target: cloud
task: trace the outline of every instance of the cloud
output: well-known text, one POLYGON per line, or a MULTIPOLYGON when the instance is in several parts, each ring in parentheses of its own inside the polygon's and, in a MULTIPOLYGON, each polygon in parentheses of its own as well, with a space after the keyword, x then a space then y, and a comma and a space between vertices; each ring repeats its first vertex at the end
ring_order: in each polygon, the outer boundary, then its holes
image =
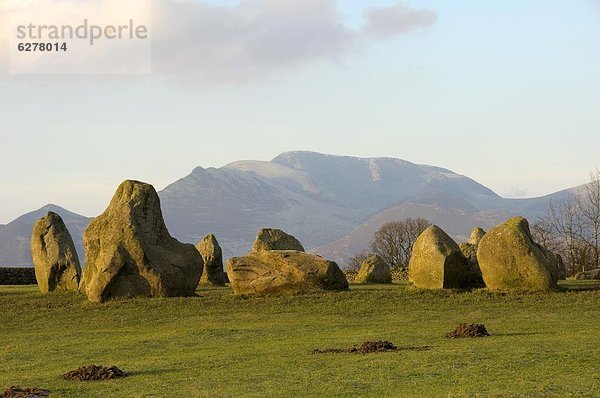
POLYGON ((429 10, 415 9, 404 4, 404 2, 402 2, 390 7, 374 7, 367 10, 366 14, 367 22, 365 27, 365 31, 374 35, 382 37, 387 37, 410 32, 415 30, 428 28, 435 24, 437 20, 437 14, 433 11, 429 10))
POLYGON ((169 0, 157 2, 158 16, 153 27, 153 70, 160 74, 176 74, 182 77, 190 77, 205 84, 218 84, 224 82, 249 82, 263 79, 273 74, 316 61, 338 61, 364 43, 366 37, 381 36, 389 37, 432 25, 436 19, 436 14, 430 11, 412 9, 400 4, 387 8, 370 8, 366 14, 366 25, 361 29, 352 28, 344 24, 343 17, 334 0, 243 0, 235 7, 214 7, 202 2, 169 0))
MULTIPOLYGON (((352 27, 345 23, 341 9, 342 2, 334 0, 241 0, 230 7, 217 6, 205 0, 146 0, 153 3, 151 32, 152 40, 152 73, 157 76, 169 76, 188 84, 199 85, 241 84, 263 80, 313 62, 339 62, 347 55, 364 46, 373 44, 373 38, 382 39, 432 25, 437 17, 434 12, 409 8, 402 3, 389 8, 369 8, 365 14, 366 21, 363 27, 352 27)), ((25 4, 29 1, 28 8, 35 9, 38 0, 9 0, 14 4, 25 4)), ((83 2, 72 3, 68 0, 53 0, 55 4, 90 4, 83 2)), ((124 18, 127 13, 111 13, 124 18)), ((0 43, 0 62, 2 57, 2 43, 0 43)))
POLYGON ((153 70, 160 74, 175 74, 189 76, 206 83, 231 82, 244 82, 262 79, 277 71, 321 59, 338 59, 355 47, 358 33, 340 23, 340 14, 331 0, 247 0, 234 7, 213 7, 201 2, 186 2, 171 0, 157 2, 153 24, 153 70))

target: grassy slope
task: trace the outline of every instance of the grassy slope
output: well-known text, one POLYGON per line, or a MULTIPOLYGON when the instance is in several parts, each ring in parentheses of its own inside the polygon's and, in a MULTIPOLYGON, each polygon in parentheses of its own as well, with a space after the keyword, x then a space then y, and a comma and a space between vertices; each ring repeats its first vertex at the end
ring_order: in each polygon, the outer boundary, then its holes
POLYGON ((389 286, 352 286, 351 292, 282 297, 242 298, 233 296, 229 289, 199 290, 201 297, 185 299, 133 299, 95 305, 76 295, 68 294, 39 295, 34 287, 0 287, 0 388, 16 385, 49 388, 59 397, 273 397, 326 396, 469 397, 473 396, 600 397, 600 291, 503 295, 481 291, 466 293, 417 291, 403 286, 389 286), (368 339, 387 339, 398 345, 432 345, 432 351, 360 355, 353 354, 311 355, 313 348, 348 347, 368 339), (61 379, 61 374, 76 367, 93 363, 118 366, 133 374, 128 379, 103 382, 66 382, 61 379), (487 326, 493 337, 473 340, 450 340, 441 337, 460 322, 480 322, 487 326))

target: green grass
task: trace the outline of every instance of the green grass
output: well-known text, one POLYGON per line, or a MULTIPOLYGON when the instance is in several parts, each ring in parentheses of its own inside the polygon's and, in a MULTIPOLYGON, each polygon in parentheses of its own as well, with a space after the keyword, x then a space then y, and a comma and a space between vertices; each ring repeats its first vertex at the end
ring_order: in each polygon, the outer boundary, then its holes
POLYGON ((236 298, 228 288, 198 290, 199 297, 191 298, 119 300, 100 305, 91 303, 76 294, 39 295, 35 287, 0 287, 0 389, 15 385, 48 388, 58 397, 362 397, 600 397, 600 293, 598 284, 569 282, 570 291, 542 294, 493 294, 483 290, 469 293, 418 291, 403 285, 383 286, 352 286, 349 292, 279 297, 236 298), (312 355, 314 348, 348 347, 373 339, 388 339, 397 345, 432 346, 430 351, 360 355, 354 354, 312 355), (86 364, 115 365, 131 373, 129 378, 100 382, 67 382, 60 376, 65 372, 86 364), (488 339, 450 340, 442 336, 461 322, 484 323, 493 336, 488 339))

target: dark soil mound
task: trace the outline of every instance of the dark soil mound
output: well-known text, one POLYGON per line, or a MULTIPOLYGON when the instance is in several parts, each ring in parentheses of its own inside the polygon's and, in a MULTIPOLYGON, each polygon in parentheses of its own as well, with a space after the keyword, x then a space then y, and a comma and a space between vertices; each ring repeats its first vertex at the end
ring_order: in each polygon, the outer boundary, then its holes
POLYGON ((369 353, 379 353, 384 352, 397 351, 398 349, 394 344, 388 341, 364 341, 360 346, 356 348, 356 352, 364 354, 369 353))
POLYGON ((452 338, 464 338, 483 337, 490 336, 485 326, 481 324, 470 324, 462 323, 454 330, 448 333, 445 337, 452 338))
POLYGON ((16 386, 12 386, 1 395, 0 394, 0 398, 40 398, 49 396, 52 393, 48 390, 42 389, 34 387, 28 388, 21 388, 16 386))
POLYGON ((110 367, 101 366, 93 365, 88 366, 84 366, 72 371, 68 372, 63 375, 64 379, 69 380, 83 381, 100 380, 106 380, 119 378, 126 377, 127 373, 114 366, 110 367))
POLYGON ((373 353, 398 352, 401 351, 426 351, 431 348, 427 346, 419 347, 398 347, 388 341, 365 341, 360 346, 356 346, 348 349, 337 348, 319 349, 314 349, 313 354, 327 354, 350 353, 364 354, 373 353))

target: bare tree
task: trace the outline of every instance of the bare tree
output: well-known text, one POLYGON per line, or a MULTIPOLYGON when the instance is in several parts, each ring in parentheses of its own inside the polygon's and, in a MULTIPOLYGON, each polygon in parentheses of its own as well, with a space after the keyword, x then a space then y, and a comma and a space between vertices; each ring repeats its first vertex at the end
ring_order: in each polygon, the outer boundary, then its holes
POLYGON ((358 271, 360 268, 362 264, 368 257, 372 255, 373 254, 367 251, 368 250, 363 250, 352 257, 347 261, 346 265, 346 269, 353 271, 358 271))
MULTIPOLYGON (((570 268, 574 268, 580 258, 581 237, 583 233, 583 227, 579 211, 579 201, 576 195, 566 197, 559 201, 550 203, 548 213, 548 219, 553 233, 559 237, 563 251, 562 255, 565 259, 570 268)), ((582 265, 584 269, 586 265, 582 265)))
POLYGON ((592 265, 595 269, 600 268, 600 170, 596 168, 590 175, 590 181, 585 187, 584 191, 577 196, 577 202, 582 226, 581 239, 588 244, 592 254, 592 265))
POLYGON ((532 225, 531 230, 535 242, 536 242, 548 250, 556 253, 560 253, 564 250, 564 245, 559 235, 555 231, 552 220, 549 215, 545 215, 538 218, 538 221, 532 225))
POLYGON ((590 263, 591 257, 590 255, 591 251, 588 244, 579 238, 579 231, 581 226, 577 224, 579 222, 575 212, 573 212, 573 202, 562 201, 557 204, 552 204, 551 209, 548 214, 539 218, 537 223, 532 226, 531 231, 533 235, 534 241, 553 253, 559 254, 567 267, 568 275, 573 275, 587 268, 590 263))
POLYGON ((424 219, 415 219, 409 218, 402 221, 391 222, 381 227, 375 234, 371 246, 371 251, 375 254, 379 255, 391 268, 398 268, 402 270, 406 270, 411 256, 414 243, 420 234, 431 225, 429 221, 424 219))
POLYGON ((540 218, 537 224, 533 226, 532 230, 538 242, 550 250, 561 254, 571 272, 584 271, 590 268, 600 268, 600 170, 597 169, 590 174, 590 182, 581 189, 557 202, 551 202, 546 215, 540 218))

